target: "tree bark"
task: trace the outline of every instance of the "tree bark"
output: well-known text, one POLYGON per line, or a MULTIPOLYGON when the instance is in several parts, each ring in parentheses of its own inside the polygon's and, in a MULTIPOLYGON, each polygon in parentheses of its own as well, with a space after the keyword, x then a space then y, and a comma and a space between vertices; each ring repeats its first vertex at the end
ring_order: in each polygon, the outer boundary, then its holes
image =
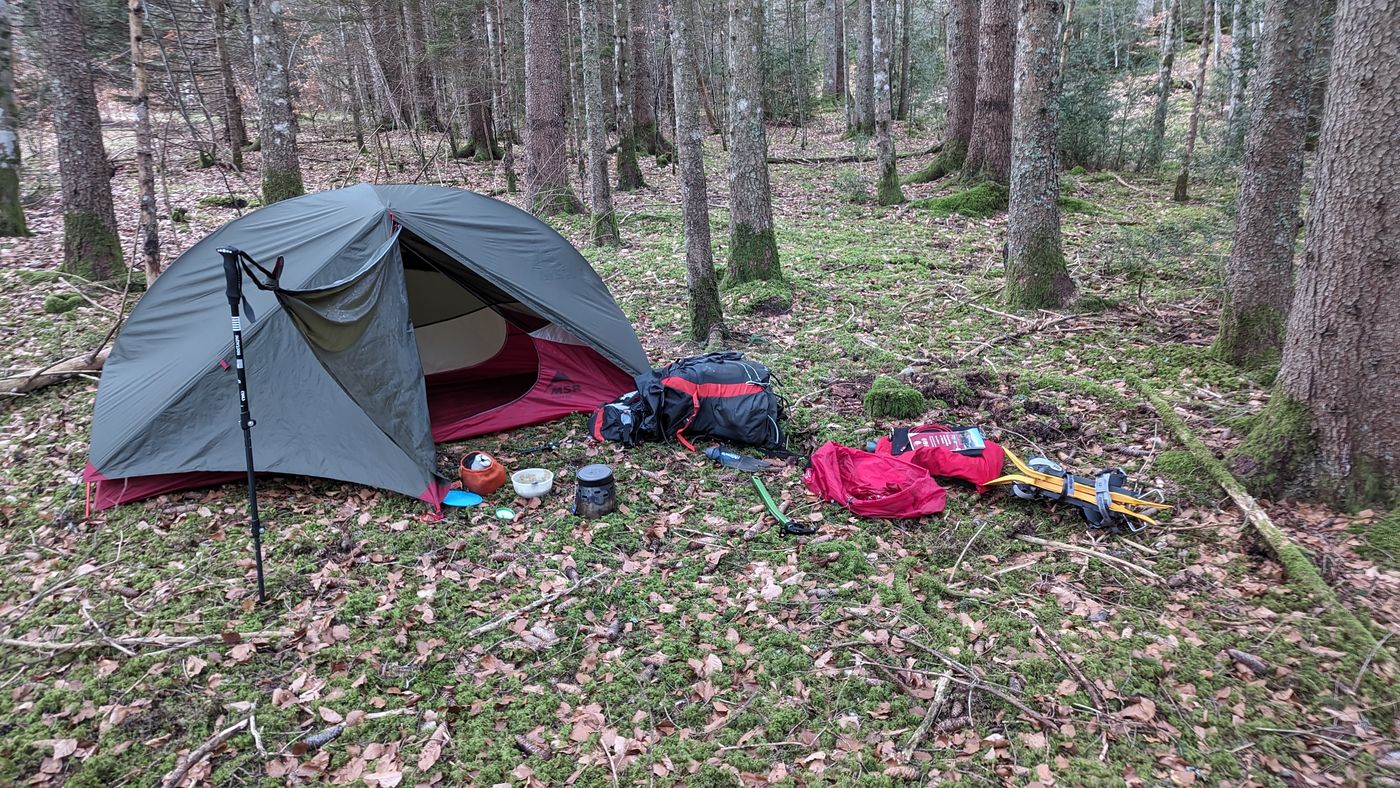
POLYGON ((945 19, 947 54, 946 62, 948 94, 946 106, 946 124, 943 149, 940 154, 923 169, 908 178, 909 183, 929 182, 959 171, 963 167, 970 142, 975 111, 978 76, 978 33, 980 12, 978 0, 951 0, 945 19))
POLYGON ((915 0, 901 0, 902 15, 900 41, 900 61, 898 85, 898 99, 895 106, 894 119, 902 121, 908 121, 912 94, 912 70, 913 66, 912 45, 912 11, 915 0))
POLYGON ((1202 0, 1202 39, 1200 45, 1200 53, 1193 93, 1185 151, 1183 157, 1181 169, 1176 180, 1173 198, 1175 202, 1185 202, 1188 198, 1189 172, 1199 130, 1201 105, 1204 94, 1208 60, 1210 49, 1207 42, 1211 34, 1211 18, 1210 9, 1213 0, 1202 0))
POLYGON ((891 19, 889 6, 892 0, 872 0, 871 5, 873 38, 871 44, 873 63, 873 91, 876 145, 879 171, 877 186, 877 198, 880 205, 901 204, 904 200, 898 176, 892 133, 892 118, 890 72, 892 36, 890 23, 891 19))
POLYGON ((13 51, 10 1, 0 0, 0 236, 9 237, 27 236, 29 233, 23 209, 20 182, 21 149, 19 142, 19 119, 13 79, 13 51))
POLYGON ((632 110, 632 72, 630 59, 634 56, 631 33, 629 0, 616 0, 614 7, 614 56, 617 78, 615 85, 619 142, 617 167, 618 171, 617 191, 632 191, 646 186, 637 157, 637 141, 632 110))
POLYGON ((1138 171, 1156 170, 1160 165, 1164 154, 1166 122, 1172 82, 1172 75, 1176 46, 1175 20, 1179 12, 1180 0, 1170 0, 1164 19, 1159 41, 1160 60, 1156 92, 1157 97, 1149 141, 1142 158, 1139 162, 1138 171))
POLYGON ((728 177, 730 192, 730 257, 725 280, 726 286, 762 279, 781 279, 781 272, 773 227, 762 94, 761 54, 764 28, 762 0, 729 0, 729 63, 731 75, 729 116, 730 153, 728 177))
POLYGON ((504 39, 504 0, 496 0, 495 9, 490 7, 492 0, 487 0, 487 6, 484 10, 486 33, 490 55, 494 59, 498 102, 504 122, 505 149, 502 164, 506 180, 507 194, 517 193, 517 179, 515 167, 514 147, 516 140, 514 121, 514 101, 507 69, 504 39))
POLYGON ((409 61, 409 79, 413 93, 416 117, 415 122, 420 129, 428 130, 440 128, 431 56, 427 49, 427 38, 421 0, 404 0, 407 53, 409 61))
POLYGON ((112 277, 122 265, 122 251, 113 208, 109 164, 102 139, 101 124, 88 55, 86 25, 79 0, 42 0, 39 5, 49 72, 54 82, 53 116, 56 135, 64 220, 64 272, 101 281, 112 277))
POLYGON ((297 121, 292 103, 288 69, 288 46, 282 18, 282 0, 251 0, 250 7, 254 31, 254 53, 257 66, 259 106, 259 127, 262 146, 262 194, 264 205, 305 194, 297 143, 297 121))
POLYGON ((686 263, 690 316, 690 338, 703 343, 715 329, 723 330, 723 318, 712 252, 706 177, 703 159, 703 136, 696 93, 691 87, 699 81, 695 54, 699 16, 695 0, 673 0, 671 37, 672 71, 674 84, 678 170, 686 249, 686 263))
POLYGON ((597 0, 579 0, 581 53, 586 121, 586 137, 590 206, 592 217, 592 242, 598 245, 613 245, 619 241, 618 226, 612 202, 609 184, 605 108, 603 104, 597 0))
POLYGON ((857 39, 857 58, 855 86, 853 90, 854 107, 853 132, 862 135, 870 135, 874 133, 873 72, 872 29, 871 0, 856 0, 855 34, 857 39))
POLYGON ((847 72, 844 23, 845 19, 844 0, 825 0, 824 21, 824 59, 822 95, 824 99, 835 100, 844 98, 846 92, 847 72))
POLYGON ((1005 185, 1008 181, 1010 168, 1012 123, 1011 114, 1015 24, 1010 0, 986 0, 982 6, 979 19, 978 71, 973 119, 967 156, 963 166, 964 176, 969 180, 989 180, 1005 185))
MULTIPOLYGON (((491 96, 492 58, 482 59, 469 54, 466 61, 465 86, 470 155, 478 162, 494 161, 502 157, 497 140, 491 96)), ((483 51, 491 52, 489 37, 483 34, 483 13, 472 13, 468 14, 466 42, 468 54, 483 51)), ((483 8, 486 14, 491 13, 483 8)))
POLYGON ((229 150, 229 161, 235 170, 243 169, 243 149, 248 141, 242 105, 233 71, 227 40, 228 19, 224 0, 209 0, 212 35, 220 75, 223 116, 223 139, 229 150))
POLYGON ((137 172, 139 201, 138 241, 144 269, 148 284, 154 281, 161 271, 159 229, 156 198, 153 137, 150 120, 149 101, 144 46, 145 5, 143 0, 129 0, 128 7, 129 41, 133 75, 133 105, 136 145, 134 154, 137 172))
POLYGON ((1013 129, 1013 151, 1008 212, 1008 243, 1004 297, 1009 305, 1026 309, 1063 308, 1074 299, 1076 287, 1068 272, 1062 249, 1057 158, 1057 89, 1059 84, 1057 34, 1064 8, 1063 0, 1021 0, 1018 22, 1013 129))
POLYGON ((656 116, 656 76, 650 43, 654 33, 655 0, 630 0, 630 55, 632 70, 632 117, 635 145, 650 155, 661 155, 671 153, 672 147, 663 134, 656 116))
POLYGON ((1384 0, 1342 0, 1336 13, 1327 95, 1306 238, 1275 392, 1235 459, 1237 470, 1252 471, 1253 485, 1267 495, 1304 494, 1352 508, 1400 505, 1400 347, 1400 278, 1394 276, 1400 240, 1400 140, 1396 134, 1396 118, 1400 116, 1400 94, 1393 89, 1400 77, 1400 7, 1384 0))
POLYGON ((566 120, 565 91, 568 81, 564 63, 565 49, 564 33, 566 20, 564 0, 525 0, 526 125, 525 154, 525 193, 528 210, 539 216, 580 212, 581 206, 569 185, 566 157, 566 120))
POLYGON ((1246 368, 1258 368, 1278 361, 1283 345, 1285 325, 1293 293, 1293 265, 1299 221, 1299 204, 1304 168, 1304 151, 1316 38, 1325 0, 1269 0, 1265 8, 1263 50, 1256 92, 1258 111, 1252 114, 1244 156, 1233 245, 1226 269, 1226 289, 1216 349, 1225 360, 1246 368))
POLYGON ((1231 18, 1230 77, 1229 95, 1226 112, 1227 124, 1226 147, 1233 152, 1237 152, 1243 144, 1247 126, 1245 91, 1248 84, 1247 65, 1253 45, 1252 26, 1247 18, 1250 4, 1244 0, 1233 0, 1231 18))

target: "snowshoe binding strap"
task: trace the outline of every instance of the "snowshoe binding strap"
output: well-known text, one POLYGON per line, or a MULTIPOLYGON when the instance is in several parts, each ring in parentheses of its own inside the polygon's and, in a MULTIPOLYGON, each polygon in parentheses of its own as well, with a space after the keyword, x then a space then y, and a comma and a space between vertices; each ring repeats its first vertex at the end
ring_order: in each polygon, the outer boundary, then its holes
POLYGON ((1034 457, 1026 463, 1009 450, 1004 452, 1017 471, 987 482, 988 486, 1009 485, 1014 496, 1025 499, 1041 498, 1069 503, 1079 508, 1090 528, 1122 528, 1135 533, 1157 523, 1151 515, 1172 508, 1164 504, 1162 494, 1156 490, 1141 492, 1127 488, 1127 475, 1120 469, 1103 470, 1092 477, 1076 477, 1048 458, 1034 457))

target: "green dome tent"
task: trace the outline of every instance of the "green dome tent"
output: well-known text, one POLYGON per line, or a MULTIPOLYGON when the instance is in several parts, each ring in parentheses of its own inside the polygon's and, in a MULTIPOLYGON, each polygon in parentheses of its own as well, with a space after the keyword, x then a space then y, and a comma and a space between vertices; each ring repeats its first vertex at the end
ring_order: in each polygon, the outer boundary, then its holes
POLYGON ((447 488, 437 476, 433 444, 550 420, 596 407, 633 387, 632 376, 648 368, 647 358, 627 318, 587 262, 564 238, 533 216, 504 203, 470 192, 442 187, 363 184, 276 203, 234 220, 183 253, 154 283, 124 324, 102 374, 95 406, 87 480, 91 506, 98 509, 153 495, 241 478, 244 459, 220 247, 237 247, 259 261, 286 260, 276 293, 246 286, 243 328, 249 395, 256 413, 257 472, 323 477, 384 488, 439 503, 447 488))

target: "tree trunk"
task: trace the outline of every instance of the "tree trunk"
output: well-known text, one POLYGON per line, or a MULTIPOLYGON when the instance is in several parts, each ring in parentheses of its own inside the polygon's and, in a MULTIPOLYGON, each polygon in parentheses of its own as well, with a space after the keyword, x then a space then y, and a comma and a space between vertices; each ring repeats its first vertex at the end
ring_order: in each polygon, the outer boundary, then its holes
POLYGON ((662 133, 655 111, 656 81, 651 44, 654 28, 653 21, 656 0, 630 0, 630 42, 629 53, 632 69, 632 121, 636 146, 650 155, 661 155, 671 153, 672 147, 662 133))
POLYGON ((1057 113, 1058 59, 1057 34, 1064 8, 1063 0, 1021 0, 1018 22, 1013 129, 1013 151, 1008 212, 1008 241, 1004 298, 1009 305, 1027 309, 1062 308, 1073 300, 1076 288, 1068 272, 1062 250, 1057 161, 1057 113))
POLYGON ((1233 0, 1231 18, 1230 83, 1228 102, 1226 111, 1227 125, 1226 145, 1228 150, 1236 153, 1243 144, 1247 126, 1245 92, 1248 83, 1246 68, 1252 46, 1251 26, 1247 18, 1250 4, 1244 0, 1233 0))
POLYGON ((671 42, 675 105, 678 170, 686 248, 687 279, 690 307, 690 337, 696 341, 704 342, 715 329, 723 330, 723 318, 712 253, 706 177, 703 159, 703 136, 695 92, 691 87, 699 81, 695 53, 699 15, 695 0, 673 0, 671 42))
POLYGON ((1004 185, 1008 183, 1011 153, 1011 111, 1015 28, 1010 0, 986 0, 981 9, 979 21, 978 71, 973 119, 967 156, 963 166, 964 175, 969 181, 990 180, 1004 185))
POLYGON ((847 71, 845 43, 844 19, 845 15, 844 0, 825 0, 824 49, 823 87, 822 94, 824 99, 835 100, 842 99, 846 93, 847 71))
POLYGON ((730 190, 730 257, 725 279, 727 286, 760 279, 781 279, 781 272, 773 227, 762 94, 761 54, 764 28, 762 0, 729 0, 729 63, 731 74, 729 118, 730 153, 728 177, 730 190))
POLYGON ((440 128, 431 56, 427 49, 428 38, 425 27, 421 0, 404 0, 407 49, 409 61, 409 80, 413 92, 416 115, 415 121, 419 129, 429 130, 440 128))
POLYGON ((1217 348, 1223 359, 1246 368, 1257 368, 1276 362, 1283 347, 1285 326, 1293 292, 1293 265, 1299 221, 1299 203, 1304 167, 1306 129, 1316 38, 1325 0, 1269 0, 1266 6, 1262 59, 1256 91, 1258 109, 1251 118, 1238 199, 1234 242, 1226 268, 1226 289, 1217 348))
POLYGON ((227 19, 225 0, 209 0, 211 15, 212 36, 220 75, 223 116, 223 139, 229 150, 229 161, 235 170, 243 169, 243 148, 247 143, 247 132, 244 122, 242 105, 234 75, 227 40, 227 19))
POLYGON ((892 133, 892 119, 890 73, 891 49, 892 42, 889 7, 892 0, 871 0, 873 38, 871 44, 873 59, 873 79, 876 147, 879 171, 877 190, 878 203, 882 205, 898 204, 904 201, 898 177, 892 133))
POLYGON ((1395 276, 1396 252, 1400 244, 1400 146, 1395 123, 1400 114, 1400 95, 1394 88, 1400 78, 1400 7, 1384 0, 1342 0, 1335 18, 1330 73, 1303 259, 1300 263, 1276 391, 1234 459, 1237 470, 1251 472, 1253 486, 1265 495, 1306 494, 1352 508, 1387 508, 1400 504, 1400 349, 1400 277, 1395 276))
POLYGON ((911 37, 913 0, 901 0, 902 16, 900 40, 900 62, 898 88, 898 99, 894 113, 894 119, 902 121, 908 120, 912 93, 912 44, 911 37))
MULTIPOLYGON (((359 153, 365 154, 368 150, 365 140, 363 114, 363 95, 360 80, 360 59, 357 51, 351 52, 342 10, 338 10, 337 27, 342 52, 346 62, 347 96, 348 107, 351 113, 353 134, 359 153)), ((241 168, 241 155, 237 166, 241 168)))
POLYGON ((1150 139, 1137 169, 1141 171, 1155 170, 1161 163, 1164 154, 1166 121, 1172 82, 1172 73, 1176 47, 1175 22, 1180 6, 1180 0, 1170 0, 1163 23, 1159 41, 1160 61, 1156 92, 1157 98, 1154 113, 1150 139))
POLYGON ((946 38, 948 52, 946 61, 948 94, 946 108, 946 124, 943 148, 939 155, 922 170, 907 178, 910 183, 929 182, 958 171, 963 167, 971 138, 978 80, 978 34, 980 12, 978 0, 952 0, 945 18, 946 38))
POLYGON ((1210 36, 1210 9, 1213 0, 1202 0, 1202 36, 1198 66, 1194 83, 1191 109, 1189 118, 1186 145, 1181 169, 1176 180, 1173 198, 1176 202, 1185 202, 1188 198, 1189 172, 1199 129, 1201 104, 1204 95, 1208 58, 1210 50, 1207 41, 1210 36))
POLYGON ((493 59, 496 79, 497 98, 504 124, 505 149, 502 164, 506 180, 507 194, 517 193, 517 178, 515 168, 514 147, 516 140, 514 124, 514 101, 507 69, 504 40, 504 0, 496 0, 495 9, 491 8, 492 0, 488 0, 484 10, 486 34, 490 55, 493 59))
POLYGON ((616 66, 617 80, 615 85, 619 142, 618 147, 618 191, 632 191, 646 186, 638 161, 636 133, 632 111, 632 72, 630 59, 634 56, 631 33, 629 0, 616 0, 614 7, 614 58, 616 66))
POLYGON ((0 0, 0 236, 7 237, 25 236, 29 234, 23 209, 20 182, 21 149, 19 142, 19 119, 13 79, 13 50, 10 0, 0 0))
POLYGON ((144 269, 148 284, 154 281, 161 271, 159 231, 155 185, 154 148, 149 109, 149 99, 144 48, 145 5, 143 0, 129 0, 128 15, 130 51, 133 73, 133 103, 136 144, 134 156, 136 164, 139 196, 139 217, 137 234, 144 269))
POLYGON ((49 72, 54 84, 53 112, 64 218, 64 272, 101 281, 112 277, 120 268, 123 257, 112 202, 109 164, 102 139, 101 124, 88 56, 86 28, 80 0, 42 0, 39 5, 49 72))
POLYGON ((580 36, 586 122, 586 138, 590 207, 592 218, 592 241, 598 245, 613 245, 619 241, 617 220, 613 208, 609 185, 605 109, 603 104, 597 0, 579 0, 580 36))
POLYGON ((587 155, 585 149, 585 135, 582 101, 583 85, 577 61, 578 60, 574 42, 581 39, 577 25, 579 16, 573 10, 573 6, 577 4, 577 0, 565 0, 566 10, 567 30, 565 36, 568 76, 569 80, 568 105, 574 152, 577 169, 576 178, 582 188, 588 189, 587 155))
POLYGON ((1151 19, 1156 6, 1155 0, 1136 0, 1134 18, 1135 24, 1139 26, 1145 26, 1151 19))
POLYGON ((297 121, 292 103, 288 71, 288 46, 283 25, 281 0, 251 0, 250 7, 254 30, 254 54, 257 65, 259 108, 259 127, 262 146, 262 194, 264 205, 305 194, 297 145, 297 121))
POLYGON ((856 0, 855 34, 857 39, 857 58, 855 86, 853 90, 854 114, 852 132, 861 135, 870 135, 874 133, 873 80, 873 69, 871 0, 856 0))
MULTIPOLYGON (((1221 2, 1213 2, 1211 11, 1212 23, 1210 41, 1210 61, 1218 70, 1220 63, 1222 24, 1222 9, 1221 2)), ((1204 38, 1202 44, 1204 47, 1204 38)))
POLYGON ((525 0, 526 125, 525 180, 526 203, 530 211, 539 216, 580 212, 581 206, 569 185, 566 155, 566 118, 565 91, 568 81, 564 63, 565 51, 564 35, 566 20, 564 0, 525 0))

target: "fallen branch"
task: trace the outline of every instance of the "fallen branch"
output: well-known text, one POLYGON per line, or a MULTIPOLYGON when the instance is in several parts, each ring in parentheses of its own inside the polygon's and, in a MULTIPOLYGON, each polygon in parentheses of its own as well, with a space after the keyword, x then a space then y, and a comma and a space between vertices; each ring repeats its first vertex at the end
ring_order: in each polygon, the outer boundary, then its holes
POLYGON ((524 607, 504 614, 475 628, 468 633, 468 637, 478 637, 501 627, 518 617, 545 606, 584 587, 591 585, 611 573, 611 570, 604 570, 596 574, 577 582, 565 589, 543 597, 524 607))
POLYGON ((1018 534, 1013 538, 1030 544, 1083 554, 1097 558, 1107 563, 1133 571, 1155 581, 1162 581, 1161 576, 1146 568, 1131 562, 1103 552, 1062 542, 1047 540, 1024 534, 1018 534))
POLYGON ((0 395, 25 395, 51 385, 63 382, 81 374, 97 372, 101 370, 112 349, 109 345, 95 351, 81 354, 57 361, 21 374, 0 378, 0 395))
POLYGON ((244 719, 218 733, 177 763, 176 767, 164 776, 160 784, 162 788, 175 788, 190 770, 194 766, 206 758, 238 732, 248 726, 250 717, 244 719))
MULTIPOLYGON (((876 153, 866 153, 862 154, 852 153, 821 156, 783 156, 769 157, 766 162, 771 165, 794 164, 803 164, 854 163, 876 161, 876 153)), ((908 151, 896 154, 896 159, 902 159, 927 155, 939 152, 945 144, 941 142, 922 150, 908 151)))
POLYGON ((0 639, 0 645, 13 648, 51 652, 53 656, 61 653, 106 647, 114 648, 152 646, 179 648, 218 643, 233 645, 242 642, 274 641, 289 638, 295 634, 295 630, 279 629, 247 633, 221 633, 209 635, 185 636, 160 635, 154 636, 128 636, 67 642, 26 640, 10 638, 0 639))
POLYGON ((1311 560, 1279 529, 1239 482, 1192 431, 1181 417, 1153 388, 1135 374, 1126 378, 1151 402, 1164 422, 1170 427, 1195 460, 1230 497, 1244 515, 1247 522, 1265 542, 1273 556, 1283 568, 1286 575, 1299 591, 1311 597, 1319 608, 1332 614, 1348 639, 1380 656, 1383 662, 1391 662, 1392 656, 1382 649, 1371 630, 1348 608, 1340 601, 1333 590, 1323 579, 1311 560))
POLYGON ((916 749, 926 736, 928 731, 937 718, 942 706, 945 702, 951 677, 946 673, 937 681, 934 699, 925 714, 924 720, 911 736, 902 753, 903 760, 907 762, 911 760, 916 749))
POLYGON ((960 364, 968 359, 1001 342, 1037 333, 1074 318, 1077 315, 1063 315, 1057 317, 1044 320, 1028 325, 1020 329, 986 340, 957 358, 956 363, 960 364))
POLYGON ((1036 633, 1054 653, 1089 696, 1092 704, 1096 710, 1103 712, 1106 707, 1104 696, 1099 688, 1091 681, 1085 675, 1064 650, 1056 638, 1049 634, 1031 615, 1027 614, 1027 618, 1036 633))

